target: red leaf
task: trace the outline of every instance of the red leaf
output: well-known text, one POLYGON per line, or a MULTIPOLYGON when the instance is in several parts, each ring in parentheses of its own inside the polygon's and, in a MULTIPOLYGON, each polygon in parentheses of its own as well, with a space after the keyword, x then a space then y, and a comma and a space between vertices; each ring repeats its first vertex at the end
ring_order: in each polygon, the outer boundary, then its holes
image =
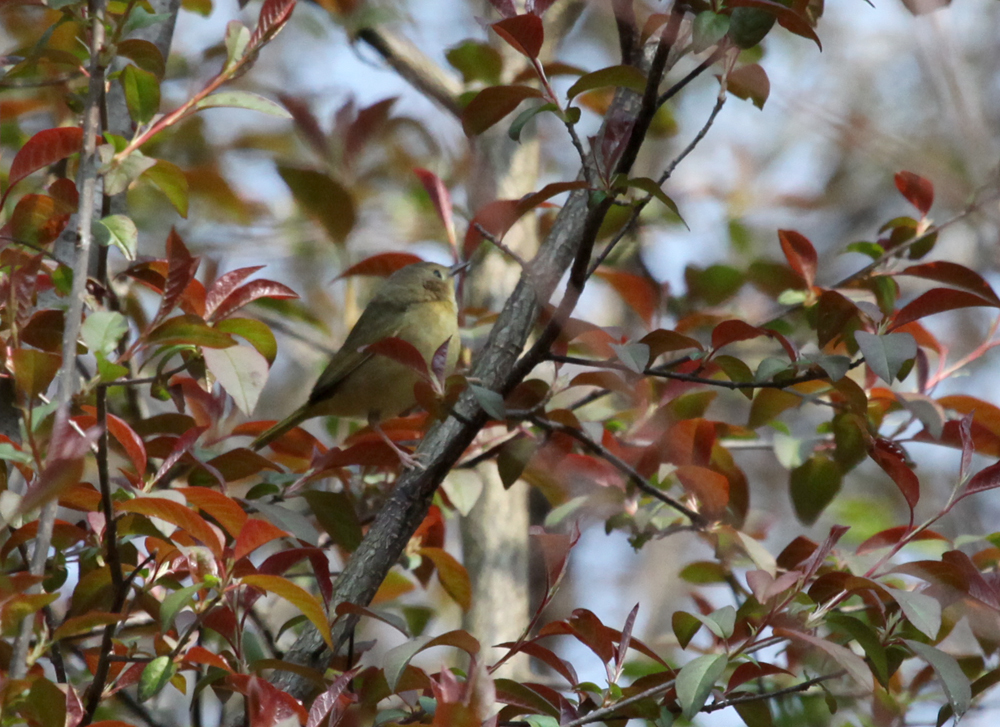
MULTIPOLYGON (((124 420, 108 412, 107 417, 107 426, 108 430, 122 446, 126 451, 138 475, 144 477, 147 465, 147 456, 143 440, 124 420)), ((82 408, 96 417, 96 408, 86 406, 82 408)))
POLYGON ((532 60, 537 58, 544 40, 544 29, 540 16, 531 13, 527 13, 506 18, 492 25, 494 31, 506 42, 517 51, 532 60))
POLYGON ((910 511, 912 524, 913 511, 920 498, 920 487, 918 478, 914 471, 906 464, 900 447, 893 442, 879 437, 873 441, 869 453, 872 458, 892 479, 900 490, 906 500, 910 511))
POLYGON ((489 0, 491 4, 502 16, 506 18, 515 16, 517 13, 514 5, 513 0, 489 0))
POLYGON ((265 0, 262 6, 257 26, 250 38, 248 45, 248 50, 254 49, 273 38, 289 20, 296 4, 296 0, 265 0))
POLYGON ((518 645, 518 651, 538 659, 565 678, 570 685, 578 685, 579 679, 571 663, 562 659, 549 649, 534 642, 530 641, 519 645, 514 642, 509 642, 498 644, 499 648, 512 648, 518 645))
POLYGON ((961 497, 966 496, 1000 487, 1000 461, 983 469, 972 477, 962 492, 961 497))
POLYGON ((757 337, 771 335, 768 331, 751 325, 741 320, 733 319, 719 323, 712 332, 712 346, 715 351, 730 343, 752 339, 757 337))
POLYGON ((218 307, 211 319, 220 320, 224 319, 246 305, 260 298, 282 299, 295 299, 299 298, 298 294, 285 285, 272 280, 260 279, 247 283, 229 295, 218 307))
POLYGON ((463 129, 466 135, 472 137, 483 133, 513 111, 520 103, 529 98, 542 98, 542 93, 537 89, 523 85, 489 86, 478 93, 469 103, 462 112, 463 129))
MULTIPOLYGON (((856 552, 860 556, 878 549, 895 545, 913 530, 913 526, 898 526, 881 531, 872 536, 859 545, 856 552)), ((946 537, 932 530, 924 529, 911 540, 933 540, 948 541, 946 537)))
POLYGON ((242 281, 265 266, 261 265, 242 268, 228 272, 218 278, 207 290, 205 304, 205 315, 208 320, 212 319, 212 314, 216 309, 236 288, 242 281))
POLYGON ((975 294, 1000 306, 1000 299, 992 288, 979 274, 964 266, 955 263, 944 261, 938 261, 924 264, 911 266, 901 271, 896 275, 907 275, 936 281, 954 286, 975 294))
POLYGON ((338 279, 354 276, 364 276, 387 277, 407 265, 424 261, 420 257, 411 253, 393 252, 387 252, 371 256, 350 267, 335 278, 338 279))
POLYGON ((783 252, 791 267, 805 282, 807 287, 811 288, 815 281, 818 259, 815 249, 810 241, 804 236, 797 232, 790 230, 779 230, 778 234, 783 252))
POLYGON ((344 694, 352 679, 361 671, 361 667, 357 667, 339 675, 323 693, 316 697, 311 706, 306 727, 320 727, 320 725, 327 724, 331 727, 336 727, 348 706, 357 700, 357 696, 352 693, 344 694), (329 714, 331 719, 326 721, 329 714))
POLYGON ((201 646, 192 646, 186 653, 183 658, 185 662, 197 664, 202 664, 219 668, 232 673, 232 669, 226 661, 218 655, 201 646))
POLYGON ((360 349, 375 354, 385 356, 414 370, 426 380, 430 380, 430 375, 426 361, 419 351, 414 345, 398 337, 387 337, 360 349))
POLYGON ((37 246, 45 246, 56 240, 65 228, 70 218, 70 214, 76 208, 68 209, 48 195, 30 194, 23 196, 17 203, 10 219, 10 231, 16 240, 37 246))
POLYGON ((735 688, 749 681, 761 678, 765 676, 777 674, 787 674, 791 675, 791 672, 769 663, 761 662, 746 662, 739 665, 734 671, 730 678, 726 688, 726 693, 731 692, 735 688))
POLYGON ((705 512, 711 516, 720 514, 725 508, 729 501, 729 481, 722 475, 710 469, 694 465, 682 465, 676 470, 676 474, 686 490, 696 495, 701 503, 705 512))
POLYGON ((596 271, 596 275, 609 283, 635 313, 639 315, 647 326, 651 326, 655 314, 659 304, 659 289, 649 278, 631 273, 602 267, 596 271))
POLYGON ((267 521, 256 518, 248 518, 244 524, 234 544, 234 560, 239 560, 263 545, 274 540, 284 537, 288 534, 267 521))
POLYGON ((172 451, 163 461, 150 483, 152 485, 159 481, 194 444, 203 432, 209 428, 206 426, 197 426, 190 429, 181 436, 177 438, 172 451))
POLYGON ((897 188, 904 197, 925 217, 933 204, 934 196, 933 186, 930 181, 911 172, 902 171, 895 175, 895 183, 897 188))
POLYGON ((192 257, 183 242, 183 241, 172 228, 166 243, 168 267, 163 293, 159 309, 149 327, 151 329, 170 313, 176 306, 182 295, 188 286, 193 280, 199 264, 199 258, 192 257))
POLYGON ((445 228, 450 246, 454 250, 457 246, 454 222, 452 214, 452 203, 450 194, 447 188, 439 177, 428 170, 421 168, 415 168, 414 172, 429 195, 437 213, 445 228))
POLYGON ((219 491, 206 487, 179 487, 175 489, 185 496, 186 500, 191 504, 211 516, 234 538, 241 532, 248 518, 246 513, 238 502, 219 491))
POLYGON ((497 239, 501 239, 519 218, 552 197, 563 192, 587 188, 586 182, 582 181, 550 183, 537 192, 526 195, 518 200, 497 200, 486 205, 479 210, 469 225, 463 245, 463 252, 465 259, 469 259, 483 238, 476 225, 481 227, 497 239))
POLYGON ((13 186, 26 177, 36 171, 65 158, 79 151, 83 140, 82 128, 74 127, 62 127, 42 130, 31 137, 17 153, 12 161, 8 177, 8 187, 0 201, 1 205, 13 186))
POLYGON ((218 535, 208 522, 188 506, 174 501, 156 497, 142 497, 115 503, 115 510, 122 512, 132 512, 162 519, 176 526, 207 546, 217 558, 222 556, 223 545, 218 535))
POLYGON ((950 288, 936 288, 926 292, 896 312, 893 317, 889 330, 893 330, 905 324, 930 315, 957 309, 972 307, 1000 307, 1000 303, 989 300, 975 294, 950 288))

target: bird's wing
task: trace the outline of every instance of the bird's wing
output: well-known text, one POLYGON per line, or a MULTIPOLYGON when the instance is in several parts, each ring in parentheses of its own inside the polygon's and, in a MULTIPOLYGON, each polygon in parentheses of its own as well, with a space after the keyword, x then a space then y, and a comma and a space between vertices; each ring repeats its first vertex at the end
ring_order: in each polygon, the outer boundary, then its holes
POLYGON ((342 382, 353 372, 375 355, 359 349, 388 337, 396 336, 402 331, 405 309, 376 297, 368 305, 349 334, 343 345, 332 358, 314 386, 308 400, 310 404, 327 399, 334 395, 342 382))

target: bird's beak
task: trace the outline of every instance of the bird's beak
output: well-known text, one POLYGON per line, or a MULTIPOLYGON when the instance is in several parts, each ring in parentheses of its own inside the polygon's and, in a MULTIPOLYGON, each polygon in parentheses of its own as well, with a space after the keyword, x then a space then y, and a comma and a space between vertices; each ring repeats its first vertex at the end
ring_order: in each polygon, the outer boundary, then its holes
POLYGON ((470 266, 472 260, 468 260, 449 267, 449 274, 454 277, 463 271, 470 266))

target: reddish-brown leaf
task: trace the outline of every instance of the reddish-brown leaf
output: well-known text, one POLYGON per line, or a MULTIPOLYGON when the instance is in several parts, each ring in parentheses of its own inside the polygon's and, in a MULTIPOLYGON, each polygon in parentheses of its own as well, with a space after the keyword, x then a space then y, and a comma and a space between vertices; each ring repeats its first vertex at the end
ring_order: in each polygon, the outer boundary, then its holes
POLYGON ((247 514, 236 500, 216 490, 206 487, 177 487, 177 491, 184 495, 188 502, 212 517, 234 538, 241 532, 248 518, 247 514))
POLYGON ((901 448, 892 441, 877 437, 872 443, 869 453, 872 458, 892 479, 903 495, 910 510, 912 523, 913 510, 918 502, 920 495, 920 484, 916 474, 905 462, 901 448))
POLYGON ((544 29, 540 16, 530 13, 512 16, 493 24, 494 31, 515 50, 528 58, 533 60, 537 58, 544 40, 544 29))
POLYGON ((730 678, 726 688, 726 693, 731 692, 735 688, 749 681, 761 678, 765 676, 777 674, 790 674, 792 673, 782 668, 766 662, 746 662, 739 665, 734 671, 730 678))
POLYGON ((904 197, 925 217, 932 206, 934 198, 934 189, 930 181, 911 172, 903 171, 895 174, 895 183, 897 188, 904 197))
POLYGON ((269 41, 276 35, 289 20, 296 4, 296 0, 265 0, 261 9, 257 26, 252 34, 248 44, 248 50, 252 50, 269 41))
POLYGON ((195 443, 200 436, 208 427, 206 426, 197 426, 191 428, 177 439, 170 454, 164 459, 150 483, 152 485, 159 481, 195 443))
POLYGON ((163 294, 158 311, 149 327, 151 329, 170 313, 176 306, 188 286, 194 279, 200 260, 190 255, 183 241, 172 228, 166 243, 168 269, 164 284, 163 294))
POLYGON ((27 141, 16 154, 12 162, 8 176, 8 187, 0 201, 0 205, 13 186, 26 177, 36 171, 63 159, 80 150, 83 138, 82 128, 74 127, 49 128, 38 132, 27 141))
POLYGON ((973 307, 1000 307, 1000 303, 984 298, 976 294, 949 288, 936 288, 924 293, 895 313, 889 330, 894 330, 905 324, 930 315, 957 309, 973 307))
POLYGON ((487 233, 500 240, 519 218, 552 197, 563 192, 586 188, 586 181, 550 183, 537 192, 529 194, 518 200, 497 200, 486 205, 479 210, 469 225, 463 245, 463 252, 465 259, 469 259, 483 238, 476 226, 482 227, 487 233))
MULTIPOLYGON (((129 457, 137 473, 141 478, 145 475, 147 464, 147 456, 143 440, 124 420, 108 412, 107 417, 107 427, 112 436, 122 445, 129 457)), ((83 409, 96 417, 96 409, 85 405, 83 409)))
POLYGON ((721 514, 724 510, 729 501, 729 480, 721 474, 707 468, 694 465, 682 465, 676 471, 676 475, 686 490, 696 496, 702 504, 704 510, 709 516, 721 514))
POLYGON ((995 489, 1000 487, 1000 463, 995 463, 980 471, 971 478, 961 494, 962 497, 989 490, 995 489))
POLYGON ((191 663, 217 667, 229 672, 233 671, 227 662, 220 656, 201 646, 193 646, 184 654, 183 661, 191 663))
POLYGON ((453 250, 457 247, 457 242, 452 211, 452 203, 450 193, 440 178, 434 173, 422 168, 415 168, 414 172, 429 195, 436 211, 445 228, 449 243, 453 250))
POLYGON ((398 337, 390 336, 363 347, 363 351, 387 357, 413 370, 426 380, 430 380, 430 373, 428 369, 427 362, 414 345, 398 337))
MULTIPOLYGON (((884 547, 890 547, 896 545, 905 536, 912 532, 914 528, 910 526, 896 526, 879 532, 865 540, 857 549, 856 554, 863 555, 884 547)), ((946 537, 932 530, 925 529, 912 538, 912 540, 931 540, 948 541, 946 537)))
POLYGON ((286 536, 286 532, 278 528, 269 522, 258 518, 248 518, 244 524, 237 537, 233 547, 234 551, 234 560, 238 561, 258 548, 267 543, 286 536))
POLYGON ((489 86, 478 93, 469 103, 462 112, 462 123, 465 134, 472 137, 483 133, 517 108, 520 103, 529 98, 542 98, 542 93, 538 89, 523 85, 489 86))
POLYGON ((769 336, 769 331, 751 325, 741 320, 732 319, 719 323, 712 331, 712 348, 717 350, 728 344, 739 341, 748 340, 762 336, 769 336))
POLYGON ((261 298, 266 298, 282 300, 299 298, 298 294, 285 285, 272 280, 261 279, 251 281, 234 291, 219 304, 214 314, 211 318, 215 320, 223 320, 238 310, 250 303, 261 298))
POLYGON ((337 279, 355 276, 387 277, 398 270, 408 265, 424 261, 420 257, 411 253, 393 252, 387 252, 371 256, 350 267, 339 275, 337 279))
POLYGON ((358 699, 354 693, 345 693, 355 676, 361 671, 361 667, 357 667, 339 675, 324 692, 315 698, 310 708, 309 715, 306 727, 319 727, 324 724, 330 727, 337 727, 347 707, 358 699))
POLYGON ((966 290, 1000 306, 1000 299, 990 285, 979 274, 964 266, 956 263, 945 261, 937 261, 929 263, 911 266, 901 271, 896 275, 907 275, 932 280, 966 290))
POLYGON ((812 244, 806 237, 795 231, 789 230, 779 230, 778 235, 783 252, 790 266, 804 281, 807 287, 811 288, 815 280, 818 261, 818 256, 812 244))
POLYGON ((142 497, 115 503, 116 510, 120 512, 132 512, 164 520, 176 526, 206 546, 218 557, 222 556, 223 545, 218 535, 208 522, 188 506, 174 501, 156 497, 142 497))
POLYGON ((213 313, 218 307, 245 279, 266 266, 261 265, 236 269, 226 273, 213 282, 206 292, 205 307, 205 313, 207 320, 211 320, 213 313))
POLYGON ((23 196, 17 203, 10 219, 10 231, 16 241, 38 246, 45 246, 56 240, 66 227, 73 209, 67 209, 64 205, 49 195, 29 194, 23 196))
POLYGON ((647 326, 651 326, 655 314, 659 305, 659 288, 647 277, 605 267, 601 267, 596 271, 596 275, 610 284, 627 305, 640 317, 647 326))
POLYGON ((701 343, 692 338, 668 329, 657 329, 645 335, 639 342, 647 345, 650 349, 650 362, 654 361, 658 356, 664 353, 691 348, 703 350, 701 343))

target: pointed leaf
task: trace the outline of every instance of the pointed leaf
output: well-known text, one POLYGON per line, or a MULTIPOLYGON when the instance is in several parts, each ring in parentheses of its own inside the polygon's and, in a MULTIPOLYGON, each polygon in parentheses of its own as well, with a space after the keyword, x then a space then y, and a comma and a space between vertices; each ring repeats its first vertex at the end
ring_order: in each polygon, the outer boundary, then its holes
POLYGON ((312 594, 283 577, 271 575, 249 575, 242 578, 242 583, 275 594, 295 605, 317 629, 329 648, 334 648, 330 626, 325 612, 321 603, 312 594))
POLYGON ((529 98, 542 98, 542 93, 538 90, 529 86, 517 85, 506 85, 489 87, 482 90, 470 102, 462 112, 462 118, 463 130, 467 136, 476 136, 484 132, 515 110, 520 103, 529 98))
POLYGON ((586 74, 578 79, 567 91, 567 99, 571 100, 579 94, 599 88, 610 87, 617 87, 628 88, 638 93, 644 93, 647 83, 646 77, 636 66, 626 65, 616 65, 586 74))
POLYGON ((698 657, 684 665, 676 677, 676 687, 677 697, 686 719, 691 720, 703 707, 716 683, 726 669, 728 662, 727 656, 723 654, 715 655, 709 654, 698 657))
POLYGON ((350 267, 339 275, 337 279, 355 276, 387 277, 398 270, 408 265, 424 261, 420 257, 411 253, 389 252, 374 255, 363 260, 350 267))
POLYGON ((82 145, 83 137, 82 129, 75 127, 62 127, 42 130, 30 138, 15 155, 8 174, 8 187, 4 195, 9 194, 11 188, 20 181, 34 172, 63 159, 79 151, 82 145))
POLYGON ((542 22, 540 17, 531 13, 527 13, 506 18, 492 25, 493 30, 506 42, 518 52, 530 59, 537 59, 544 39, 544 31, 542 22))
POLYGON ((250 416, 255 408, 261 392, 266 382, 269 369, 267 360, 255 349, 251 347, 238 345, 225 348, 205 348, 202 352, 207 367, 218 380, 220 384, 231 397, 236 405, 245 415, 250 416))
POLYGON ((914 653, 931 665, 941 681, 953 709, 956 718, 960 718, 971 706, 972 696, 971 685, 958 662, 951 656, 932 646, 904 638, 905 643, 914 653))
POLYGON ((900 193, 925 217, 929 211, 934 201, 934 189, 930 181, 911 172, 903 171, 895 174, 895 184, 900 193))
POLYGON ((215 93, 203 98, 194 107, 199 110, 220 107, 229 107, 253 110, 281 118, 293 118, 288 110, 280 104, 257 94, 245 91, 231 90, 215 93))
POLYGON ((910 333, 891 333, 883 335, 872 334, 865 331, 855 331, 855 338, 869 368, 878 376, 888 383, 892 383, 906 362, 914 358, 917 353, 917 343, 910 333))

